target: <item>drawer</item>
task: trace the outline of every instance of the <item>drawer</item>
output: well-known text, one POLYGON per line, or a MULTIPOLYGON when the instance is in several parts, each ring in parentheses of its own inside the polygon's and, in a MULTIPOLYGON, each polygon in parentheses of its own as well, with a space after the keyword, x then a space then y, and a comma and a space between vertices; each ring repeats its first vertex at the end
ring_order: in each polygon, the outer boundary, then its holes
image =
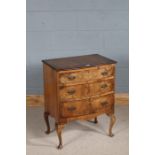
POLYGON ((72 84, 82 83, 88 81, 89 77, 89 75, 88 70, 83 70, 85 71, 78 71, 67 73, 68 72, 60 73, 59 78, 59 82, 61 85, 72 84))
POLYGON ((104 65, 106 66, 102 66, 98 69, 97 74, 97 78, 100 79, 112 76, 114 76, 114 68, 115 70, 114 65, 104 65))
POLYGON ((106 93, 112 91, 114 91, 114 79, 110 79, 110 80, 99 81, 94 83, 91 83, 89 84, 90 88, 90 95, 92 95, 92 96, 101 94, 106 93))
POLYGON ((63 87, 60 86, 59 92, 60 96, 60 101, 64 102, 65 101, 77 100, 80 99, 87 98, 88 96, 89 91, 88 84, 83 84, 85 85, 78 85, 63 87))
POLYGON ((101 79, 110 77, 114 76, 114 65, 103 65, 105 66, 101 66, 98 68, 89 70, 88 80, 89 79, 91 81, 101 79))
POLYGON ((89 100, 80 100, 82 101, 67 102, 61 103, 61 116, 64 117, 70 117, 83 115, 91 113, 90 112, 90 104, 89 100))
POLYGON ((96 98, 91 98, 91 102, 92 110, 95 114, 95 112, 103 111, 108 112, 109 111, 113 111, 114 109, 114 94, 109 94, 111 95, 108 95, 96 98))
POLYGON ((77 70, 70 72, 64 72, 59 74, 59 81, 60 85, 76 84, 81 83, 85 83, 90 81, 94 81, 100 79, 107 78, 113 76, 114 76, 114 65, 106 65, 102 66, 98 67, 100 68, 94 67, 87 69, 82 69, 79 71, 80 70, 75 71, 77 70))

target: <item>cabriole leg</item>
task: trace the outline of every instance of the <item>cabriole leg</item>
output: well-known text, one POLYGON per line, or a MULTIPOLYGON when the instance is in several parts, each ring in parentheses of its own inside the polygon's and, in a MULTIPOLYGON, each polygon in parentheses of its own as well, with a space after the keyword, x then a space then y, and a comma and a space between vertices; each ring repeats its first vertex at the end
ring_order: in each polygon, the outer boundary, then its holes
POLYGON ((56 123, 55 126, 57 133, 59 141, 59 144, 57 148, 60 149, 64 148, 63 147, 62 142, 62 136, 61 135, 63 127, 64 129, 64 124, 60 124, 56 123))
POLYGON ((50 128, 49 119, 49 113, 48 112, 44 112, 44 118, 47 128, 48 129, 44 132, 47 134, 51 133, 50 132, 50 128))
POLYGON ((112 129, 116 121, 116 118, 114 114, 110 115, 109 114, 110 120, 109 132, 109 136, 112 137, 115 135, 112 133, 112 129))
POLYGON ((96 125, 98 122, 97 117, 95 117, 94 122, 96 125))

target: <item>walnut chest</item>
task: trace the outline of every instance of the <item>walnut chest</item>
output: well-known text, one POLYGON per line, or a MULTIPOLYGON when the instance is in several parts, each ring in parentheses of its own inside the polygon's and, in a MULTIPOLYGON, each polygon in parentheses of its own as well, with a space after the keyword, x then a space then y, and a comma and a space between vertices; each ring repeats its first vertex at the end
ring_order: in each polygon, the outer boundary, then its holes
POLYGON ((114 109, 114 99, 115 77, 115 67, 116 61, 110 59, 100 55, 96 54, 91 54, 93 55, 89 55, 73 57, 53 59, 43 60, 44 84, 44 90, 45 108, 44 117, 47 127, 46 134, 50 133, 50 127, 49 123, 48 116, 55 117, 55 125, 59 141, 58 149, 62 149, 62 140, 61 133, 64 126, 67 123, 74 120, 85 120, 94 119, 94 123, 97 123, 97 116, 103 114, 107 114, 110 118, 109 135, 113 136, 112 132, 112 128, 115 122, 114 109))

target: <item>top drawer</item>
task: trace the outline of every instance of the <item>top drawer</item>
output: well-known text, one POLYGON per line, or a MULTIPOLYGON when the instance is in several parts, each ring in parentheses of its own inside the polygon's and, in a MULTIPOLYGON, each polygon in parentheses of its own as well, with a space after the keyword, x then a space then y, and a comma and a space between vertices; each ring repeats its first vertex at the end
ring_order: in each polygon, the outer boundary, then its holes
POLYGON ((88 81, 89 77, 89 73, 88 70, 82 71, 83 70, 79 71, 76 71, 76 70, 72 72, 66 72, 60 73, 59 80, 60 84, 69 84, 82 83, 86 83, 84 82, 88 81))
POLYGON ((115 69, 114 67, 116 66, 112 65, 105 65, 103 66, 98 67, 100 68, 90 70, 89 73, 89 80, 92 81, 94 80, 106 78, 114 76, 114 70, 115 72, 114 68, 115 69))
POLYGON ((59 83, 63 85, 71 84, 84 83, 91 81, 95 81, 96 80, 110 77, 114 75, 114 67, 116 66, 112 65, 103 65, 105 66, 101 66, 97 68, 98 67, 94 67, 86 69, 76 70, 68 71, 64 71, 59 73, 59 83))

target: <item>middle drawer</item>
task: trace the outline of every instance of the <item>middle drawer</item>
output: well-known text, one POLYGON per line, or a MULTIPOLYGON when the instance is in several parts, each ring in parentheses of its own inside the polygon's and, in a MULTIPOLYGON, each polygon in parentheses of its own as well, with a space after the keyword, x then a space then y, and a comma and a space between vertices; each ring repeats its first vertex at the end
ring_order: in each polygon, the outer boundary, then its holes
POLYGON ((89 86, 88 84, 84 84, 82 85, 78 85, 70 86, 60 87, 59 91, 60 97, 60 101, 62 102, 75 100, 88 98, 89 94, 89 86))
POLYGON ((76 100, 84 99, 94 96, 98 95, 102 95, 102 94, 110 92, 114 90, 114 79, 109 79, 111 80, 105 80, 93 83, 89 83, 80 85, 66 86, 60 86, 59 93, 61 103, 62 102, 76 100))
POLYGON ((101 94, 102 95, 103 94, 114 90, 114 79, 108 79, 110 80, 97 81, 99 82, 91 83, 89 84, 90 94, 91 96, 100 95, 101 94))

